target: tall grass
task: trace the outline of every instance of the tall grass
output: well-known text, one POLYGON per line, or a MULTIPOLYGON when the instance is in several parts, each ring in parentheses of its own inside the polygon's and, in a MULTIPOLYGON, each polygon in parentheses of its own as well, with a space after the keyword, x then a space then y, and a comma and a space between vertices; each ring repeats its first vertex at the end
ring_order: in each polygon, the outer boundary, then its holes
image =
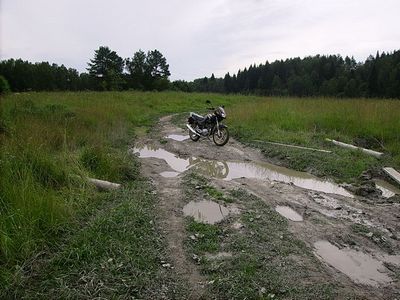
MULTIPOLYGON (((236 125, 246 127, 258 136, 272 134, 274 130, 279 129, 291 132, 300 132, 323 133, 330 137, 343 136, 349 140, 361 138, 376 144, 375 147, 385 148, 395 155, 400 154, 400 120, 399 116, 400 110, 400 100, 386 100, 354 99, 350 100, 340 99, 311 99, 267 98, 234 106, 231 110, 232 121, 236 125)), ((285 139, 284 135, 278 139, 285 139)))
POLYGON ((9 95, 1 99, 0 157, 0 269, 0 282, 9 278, 9 273, 3 270, 12 270, 12 266, 20 263, 45 245, 51 245, 56 237, 65 231, 96 193, 83 179, 88 176, 118 182, 134 181, 138 174, 136 163, 127 153, 127 148, 133 142, 137 129, 149 128, 160 115, 186 110, 192 107, 203 107, 207 95, 193 95, 190 100, 184 93, 106 93, 82 92, 80 93, 27 93, 9 95))
MULTIPOLYGON (((321 163, 326 163, 325 169, 329 169, 328 163, 336 170, 327 170, 321 174, 336 176, 343 180, 349 180, 367 168, 380 166, 384 164, 393 164, 400 167, 400 101, 396 100, 358 99, 340 99, 318 98, 305 99, 293 98, 259 98, 248 102, 235 105, 230 109, 232 126, 236 135, 247 141, 260 140, 292 143, 299 145, 319 147, 332 147, 324 142, 325 138, 332 138, 385 152, 390 155, 379 163, 373 159, 361 156, 357 153, 346 152, 336 148, 331 149, 338 155, 324 156, 319 155, 316 161, 309 161, 307 166, 300 164, 300 168, 319 168, 321 163), (341 164, 336 163, 340 160, 341 164)), ((311 157, 315 154, 302 151, 302 154, 288 151, 286 154, 294 157, 297 162, 305 160, 307 156, 311 157)), ((294 160, 291 166, 296 167, 294 160)))

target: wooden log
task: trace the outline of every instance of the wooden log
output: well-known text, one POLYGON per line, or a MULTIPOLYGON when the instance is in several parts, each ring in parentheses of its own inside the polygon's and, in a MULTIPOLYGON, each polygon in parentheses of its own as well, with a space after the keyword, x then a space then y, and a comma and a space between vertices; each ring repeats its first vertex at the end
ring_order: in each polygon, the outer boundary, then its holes
POLYGON ((359 150, 366 154, 371 155, 375 157, 380 158, 383 154, 384 153, 380 152, 355 146, 350 144, 348 144, 334 140, 326 138, 326 141, 331 142, 334 144, 339 146, 342 147, 354 150, 359 150))
POLYGON ((100 190, 110 190, 119 189, 121 186, 121 184, 111 182, 97 179, 92 178, 88 178, 88 181, 93 184, 100 190))
POLYGON ((312 148, 300 146, 295 145, 285 144, 274 142, 265 141, 257 140, 253 140, 256 142, 264 143, 269 144, 281 146, 294 148, 306 150, 321 152, 327 153, 331 153, 333 151, 318 149, 312 148))
POLYGON ((384 169, 383 167, 383 171, 396 181, 399 185, 400 183, 400 173, 398 172, 393 168, 389 167, 385 167, 384 169))

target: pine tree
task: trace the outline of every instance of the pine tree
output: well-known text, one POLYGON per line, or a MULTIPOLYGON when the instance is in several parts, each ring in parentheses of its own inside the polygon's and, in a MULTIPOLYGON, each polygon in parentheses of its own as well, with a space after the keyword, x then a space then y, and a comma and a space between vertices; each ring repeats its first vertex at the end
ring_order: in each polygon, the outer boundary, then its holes
POLYGON ((95 50, 95 55, 93 59, 91 59, 87 69, 92 77, 96 77, 98 80, 97 88, 99 89, 112 90, 116 90, 121 88, 122 82, 122 75, 124 64, 124 62, 122 58, 118 56, 116 52, 107 47, 102 46, 97 50, 95 50))

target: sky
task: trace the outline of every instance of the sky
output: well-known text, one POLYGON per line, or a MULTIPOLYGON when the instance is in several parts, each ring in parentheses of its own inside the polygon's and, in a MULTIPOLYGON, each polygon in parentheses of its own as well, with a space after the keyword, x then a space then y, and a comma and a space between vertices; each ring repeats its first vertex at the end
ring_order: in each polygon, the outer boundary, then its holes
POLYGON ((170 66, 171 80, 192 80, 213 74, 217 77, 223 77, 228 71, 232 74, 254 63, 258 64, 282 59, 320 54, 336 54, 354 56, 357 61, 363 61, 371 54, 375 55, 378 50, 387 52, 400 49, 400 0, 301 0, 153 0, 0 0, 0 59, 21 58, 32 62, 47 61, 74 68, 83 73, 86 69, 87 63, 94 55, 94 51, 100 46, 108 46, 124 58, 132 57, 140 48, 145 51, 157 49, 165 56, 170 66))

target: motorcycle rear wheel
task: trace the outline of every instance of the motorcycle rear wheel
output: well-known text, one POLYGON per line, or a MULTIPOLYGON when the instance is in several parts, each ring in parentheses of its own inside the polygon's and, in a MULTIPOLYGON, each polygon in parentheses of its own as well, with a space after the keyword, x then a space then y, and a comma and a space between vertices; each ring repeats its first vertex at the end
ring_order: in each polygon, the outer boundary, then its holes
POLYGON ((218 146, 224 146, 229 140, 229 132, 227 127, 223 127, 219 129, 219 132, 216 128, 213 133, 213 139, 214 143, 218 146))

